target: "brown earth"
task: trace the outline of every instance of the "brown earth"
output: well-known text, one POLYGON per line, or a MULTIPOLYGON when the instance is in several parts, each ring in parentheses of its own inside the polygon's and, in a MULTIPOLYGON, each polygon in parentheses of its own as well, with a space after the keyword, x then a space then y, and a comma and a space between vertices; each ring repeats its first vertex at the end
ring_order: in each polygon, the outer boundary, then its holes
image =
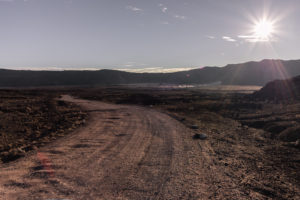
POLYGON ((146 106, 150 106, 154 108, 173 113, 179 113, 182 115, 192 115, 197 116, 204 112, 208 111, 224 117, 239 121, 241 123, 250 127, 261 129, 269 133, 271 138, 287 142, 300 142, 300 101, 295 100, 291 101, 278 102, 269 100, 259 100, 253 97, 257 96, 249 94, 255 87, 235 86, 219 86, 217 87, 207 87, 196 89, 165 89, 149 88, 128 88, 124 87, 100 88, 77 90, 72 93, 86 99, 97 100, 119 104, 130 104, 146 106))
MULTIPOLYGON (((2 166, 0 170, 0 196, 5 199, 35 199, 58 198, 81 199, 164 199, 173 198, 196 199, 221 198, 225 196, 213 182, 217 181, 221 184, 226 184, 226 188, 234 186, 231 180, 224 176, 219 170, 214 167, 214 160, 210 158, 208 149, 205 142, 192 141, 191 136, 191 131, 177 121, 156 111, 134 106, 121 106, 83 100, 75 100, 65 95, 64 100, 75 102, 84 107, 90 114, 90 119, 86 126, 77 130, 72 134, 41 149, 22 159, 2 166)), ((231 197, 239 198, 244 195, 234 188, 230 193, 231 197)))
POLYGON ((1 166, 0 171, 0 195, 5 199, 38 199, 57 198, 80 199, 255 199, 298 199, 300 195, 300 185, 299 181, 300 157, 299 150, 277 140, 273 140, 269 133, 262 130, 248 127, 235 120, 227 118, 245 113, 247 109, 257 113, 261 108, 261 103, 238 102, 238 110, 227 100, 225 93, 219 96, 203 94, 184 90, 176 91, 146 92, 142 95, 120 90, 111 90, 107 93, 98 93, 94 91, 85 93, 75 92, 86 98, 102 100, 119 103, 132 103, 150 106, 152 109, 134 106, 109 104, 100 102, 75 99, 65 96, 64 100, 75 102, 80 105, 89 112, 90 117, 86 125, 76 130, 71 134, 35 151, 25 157, 18 160, 1 166), (207 140, 192 140, 194 133, 204 133, 208 136, 207 140), (192 130, 186 127, 197 128, 192 130))
POLYGON ((86 115, 77 105, 60 101, 54 98, 59 96, 56 92, 52 92, 33 90, 0 90, 0 162, 9 162, 25 155, 25 153, 37 148, 67 134, 71 130, 73 130, 84 123, 86 115))
MULTIPOLYGON (((251 96, 231 91, 229 87, 226 91, 206 91, 195 89, 167 89, 129 88, 106 88, 98 89, 93 89, 81 91, 75 93, 83 98, 94 99, 122 104, 136 104, 146 106, 166 113, 179 121, 189 127, 198 126, 200 130, 195 130, 195 133, 204 133, 208 135, 206 150, 210 149, 211 153, 209 154, 212 159, 216 160, 215 165, 222 168, 225 164, 226 168, 225 175, 237 185, 232 187, 237 187, 247 195, 246 199, 263 199, 267 198, 278 199, 299 199, 300 177, 300 153, 298 125, 300 124, 300 117, 299 102, 291 102, 279 103, 268 101, 261 101, 253 100, 251 96)), ((228 193, 228 199, 230 199, 230 191, 228 188, 224 190, 220 189, 224 194, 228 193)), ((226 186, 213 183, 221 188, 226 188, 226 186)), ((240 87, 241 92, 244 88, 240 87)))
POLYGON ((68 96, 64 96, 64 100, 78 103, 90 113, 90 119, 86 126, 78 129, 72 134, 47 146, 17 161, 3 165, 0 169, 0 195, 4 199, 42 199, 57 198, 80 199, 197 199, 222 199, 226 196, 240 200, 248 194, 238 190, 237 186, 227 177, 223 173, 225 166, 216 168, 215 161, 210 155, 210 149, 205 141, 198 141, 192 140, 192 132, 179 122, 165 114, 153 110, 132 106, 113 105, 94 101, 80 100, 73 99, 68 96))

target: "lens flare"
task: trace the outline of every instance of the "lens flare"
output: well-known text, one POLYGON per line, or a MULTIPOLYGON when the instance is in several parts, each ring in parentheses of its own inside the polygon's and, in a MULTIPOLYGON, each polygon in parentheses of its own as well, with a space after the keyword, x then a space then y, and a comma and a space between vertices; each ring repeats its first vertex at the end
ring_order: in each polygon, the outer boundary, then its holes
POLYGON ((274 26, 273 22, 264 19, 259 21, 255 24, 254 30, 254 34, 257 39, 262 40, 269 41, 272 36, 274 32, 274 26))

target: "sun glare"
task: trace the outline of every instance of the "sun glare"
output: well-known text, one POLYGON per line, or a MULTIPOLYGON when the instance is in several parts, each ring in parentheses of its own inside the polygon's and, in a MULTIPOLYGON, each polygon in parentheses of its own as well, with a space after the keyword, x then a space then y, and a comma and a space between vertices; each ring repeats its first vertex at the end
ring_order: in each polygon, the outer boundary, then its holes
POLYGON ((267 41, 271 38, 273 33, 274 33, 274 26, 272 22, 267 20, 261 20, 255 24, 254 32, 256 37, 261 40, 265 40, 267 41))

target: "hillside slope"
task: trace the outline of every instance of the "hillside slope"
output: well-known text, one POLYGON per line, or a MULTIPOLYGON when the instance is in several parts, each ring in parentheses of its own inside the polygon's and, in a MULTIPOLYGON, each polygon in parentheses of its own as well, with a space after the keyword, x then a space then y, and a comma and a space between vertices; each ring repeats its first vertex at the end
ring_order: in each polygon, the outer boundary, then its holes
POLYGON ((270 82, 264 87, 260 90, 254 93, 253 96, 256 98, 262 99, 277 100, 300 100, 300 76, 298 76, 293 78, 284 80, 277 80, 270 82))

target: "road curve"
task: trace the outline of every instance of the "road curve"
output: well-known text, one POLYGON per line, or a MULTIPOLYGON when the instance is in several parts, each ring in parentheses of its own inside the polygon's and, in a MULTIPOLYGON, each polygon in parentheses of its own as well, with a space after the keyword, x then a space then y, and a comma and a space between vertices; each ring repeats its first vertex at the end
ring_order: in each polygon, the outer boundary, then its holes
MULTIPOLYGON (((69 96, 63 96, 63 100, 78 104, 90 113, 89 120, 84 127, 79 128, 69 135, 54 142, 23 158, 11 163, 0 166, 0 199, 181 199, 205 199, 212 198, 215 189, 212 181, 218 170, 214 171, 213 164, 208 155, 202 152, 199 143, 191 139, 191 131, 174 119, 165 114, 150 109, 134 106, 115 105, 94 101, 75 99, 69 96)), ((234 191, 231 192, 234 198, 234 191)))

